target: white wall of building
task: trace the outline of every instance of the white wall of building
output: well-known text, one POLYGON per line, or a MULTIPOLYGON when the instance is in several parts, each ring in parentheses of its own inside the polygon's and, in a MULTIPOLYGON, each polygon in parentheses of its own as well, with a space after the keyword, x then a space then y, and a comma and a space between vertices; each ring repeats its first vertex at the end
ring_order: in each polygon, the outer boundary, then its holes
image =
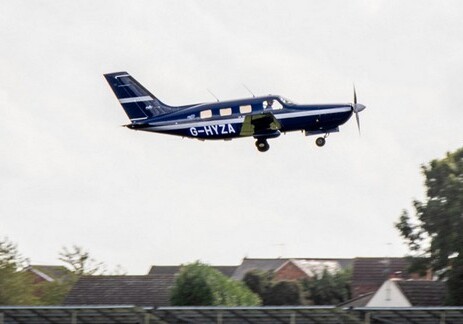
POLYGON ((394 279, 389 279, 383 283, 383 284, 374 295, 371 299, 366 306, 369 307, 411 307, 411 304, 401 291, 394 279))

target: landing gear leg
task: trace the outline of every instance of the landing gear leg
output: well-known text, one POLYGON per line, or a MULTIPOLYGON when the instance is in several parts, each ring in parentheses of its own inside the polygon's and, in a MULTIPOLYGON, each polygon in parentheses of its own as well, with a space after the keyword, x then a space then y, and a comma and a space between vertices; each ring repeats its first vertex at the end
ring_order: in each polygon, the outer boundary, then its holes
POLYGON ((269 145, 266 139, 257 139, 257 140, 255 144, 259 152, 265 152, 269 150, 269 145))

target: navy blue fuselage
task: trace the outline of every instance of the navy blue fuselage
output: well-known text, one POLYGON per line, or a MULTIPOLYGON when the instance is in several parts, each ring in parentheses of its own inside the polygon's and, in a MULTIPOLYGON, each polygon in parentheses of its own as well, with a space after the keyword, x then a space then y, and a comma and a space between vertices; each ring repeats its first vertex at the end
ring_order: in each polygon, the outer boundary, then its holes
POLYGON ((282 97, 273 95, 226 101, 173 107, 163 103, 126 72, 119 72, 104 75, 132 122, 127 127, 136 130, 156 132, 204 140, 221 139, 230 139, 251 136, 264 139, 277 137, 282 133, 299 130, 305 131, 307 135, 328 133, 338 131, 338 126, 343 124, 353 115, 356 107, 365 106, 356 103, 301 105, 295 104, 282 97))

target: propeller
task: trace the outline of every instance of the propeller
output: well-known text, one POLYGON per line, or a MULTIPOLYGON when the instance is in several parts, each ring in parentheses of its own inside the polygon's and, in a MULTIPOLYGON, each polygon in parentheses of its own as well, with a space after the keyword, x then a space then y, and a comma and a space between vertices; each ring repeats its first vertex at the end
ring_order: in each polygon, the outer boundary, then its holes
POLYGON ((366 107, 365 105, 357 103, 357 96, 356 92, 355 85, 353 86, 354 94, 354 102, 352 106, 354 112, 356 117, 357 127, 358 125, 359 135, 360 133, 360 122, 358 113, 364 110, 366 107))

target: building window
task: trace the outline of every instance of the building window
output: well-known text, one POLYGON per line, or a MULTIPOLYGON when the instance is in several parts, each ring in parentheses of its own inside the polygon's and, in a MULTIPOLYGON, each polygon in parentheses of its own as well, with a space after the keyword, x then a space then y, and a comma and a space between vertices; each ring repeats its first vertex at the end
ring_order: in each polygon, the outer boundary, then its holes
POLYGON ((201 111, 200 114, 200 118, 204 119, 207 118, 211 118, 212 116, 212 111, 210 110, 204 110, 206 111, 201 111))
POLYGON ((248 105, 246 106, 240 106, 240 113, 244 114, 247 113, 251 113, 252 111, 252 106, 248 105))

